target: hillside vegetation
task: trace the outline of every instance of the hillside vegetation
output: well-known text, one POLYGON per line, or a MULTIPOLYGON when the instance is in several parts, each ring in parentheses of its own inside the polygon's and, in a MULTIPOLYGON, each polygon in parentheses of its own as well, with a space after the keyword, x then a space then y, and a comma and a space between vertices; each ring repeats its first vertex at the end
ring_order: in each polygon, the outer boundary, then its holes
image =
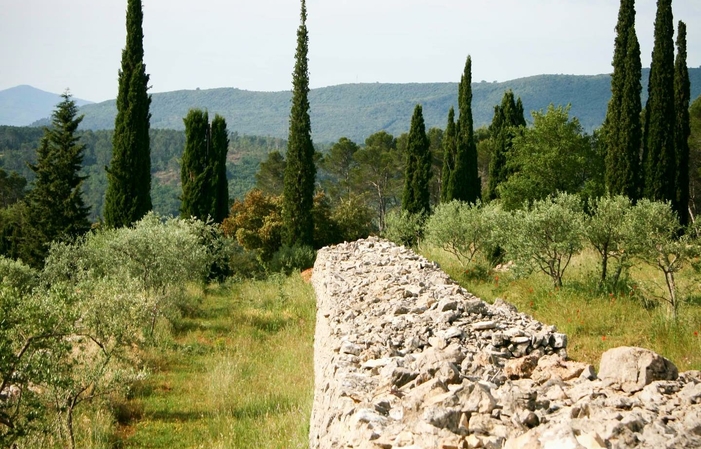
MULTIPOLYGON (((416 104, 422 104, 426 127, 445 127, 448 108, 457 105, 458 83, 434 83, 394 84, 377 83, 373 84, 350 84, 312 89, 309 94, 314 142, 333 142, 344 136, 360 143, 373 133, 383 130, 395 136, 408 131, 412 110, 416 104)), ((243 134, 287 138, 291 92, 254 92, 231 88, 187 90, 152 94, 151 115, 151 128, 184 129, 183 119, 190 108, 200 108, 222 115, 226 120, 230 130, 243 134)), ((530 111, 546 109, 549 104, 560 105, 572 104, 571 115, 576 116, 586 131, 592 131, 603 123, 608 101, 611 95, 610 74, 592 76, 570 75, 540 75, 503 82, 485 82, 473 83, 473 98, 472 105, 475 127, 488 126, 493 116, 494 106, 500 102, 504 92, 510 89, 522 99, 528 120, 530 111)), ((115 101, 110 101, 83 106, 80 111, 86 115, 81 128, 95 130, 113 128, 116 111, 115 101)), ((701 68, 689 68, 692 99, 701 95, 701 68)), ((644 69, 642 79, 643 105, 646 99, 649 69, 644 69)))

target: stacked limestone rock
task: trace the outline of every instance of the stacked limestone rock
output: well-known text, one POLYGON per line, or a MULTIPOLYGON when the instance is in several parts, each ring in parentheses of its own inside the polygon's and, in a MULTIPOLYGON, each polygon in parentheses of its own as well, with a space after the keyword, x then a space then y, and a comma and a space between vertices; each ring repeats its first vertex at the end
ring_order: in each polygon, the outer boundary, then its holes
POLYGON ((404 248, 373 238, 323 249, 318 254, 312 280, 317 296, 318 309, 315 343, 315 395, 310 432, 310 448, 519 448, 658 448, 701 447, 701 372, 689 372, 679 375, 670 361, 640 348, 617 348, 604 354, 598 379, 592 366, 566 360, 566 336, 524 314, 500 299, 490 306, 458 286, 434 264, 404 248))

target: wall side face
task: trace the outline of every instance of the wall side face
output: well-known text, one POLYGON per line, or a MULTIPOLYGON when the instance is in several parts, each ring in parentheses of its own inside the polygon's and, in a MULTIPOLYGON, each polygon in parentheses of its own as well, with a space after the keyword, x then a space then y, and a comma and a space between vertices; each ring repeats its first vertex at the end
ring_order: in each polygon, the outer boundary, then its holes
MULTIPOLYGON (((701 447, 701 374, 692 371, 677 376, 675 367, 650 355, 658 366, 666 367, 637 392, 625 391, 621 380, 627 376, 640 377, 637 373, 615 373, 603 380, 597 378, 592 367, 566 359, 566 336, 497 299, 492 306, 469 294, 432 263, 401 246, 372 238, 319 250, 312 280, 317 297, 317 318, 315 340, 315 393, 310 428, 310 449, 351 448, 447 448, 482 447, 509 448, 574 447, 701 447)), ((639 354, 642 348, 627 348, 639 354)))

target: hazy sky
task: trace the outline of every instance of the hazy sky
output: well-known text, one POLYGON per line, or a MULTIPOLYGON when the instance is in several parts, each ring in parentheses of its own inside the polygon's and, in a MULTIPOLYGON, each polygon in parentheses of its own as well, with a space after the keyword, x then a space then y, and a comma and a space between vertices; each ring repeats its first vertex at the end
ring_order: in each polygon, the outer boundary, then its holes
MULTIPOLYGON (((502 81, 538 74, 597 74, 610 72, 619 0, 307 0, 310 41, 310 82, 312 88, 346 83, 391 82, 458 82, 468 53, 473 57, 473 81, 502 81)), ((249 90, 271 91, 290 90, 300 6, 299 0, 144 0, 145 61, 151 78, 152 93, 182 89, 233 87, 249 90)), ((0 0, 0 91, 23 83, 58 94, 67 88, 77 97, 98 102, 116 97, 118 68, 125 41, 125 0, 0 0)), ((701 0, 673 0, 674 23, 681 19, 687 23, 689 68, 701 65, 701 0)), ((638 0, 636 25, 643 66, 650 66, 656 0, 638 0)))

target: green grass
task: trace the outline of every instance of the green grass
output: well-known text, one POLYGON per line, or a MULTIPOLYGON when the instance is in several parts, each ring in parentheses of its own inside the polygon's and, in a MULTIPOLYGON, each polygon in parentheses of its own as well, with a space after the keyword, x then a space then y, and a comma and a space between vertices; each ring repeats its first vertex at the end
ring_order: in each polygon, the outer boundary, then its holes
POLYGON ((130 399, 119 407, 121 411, 118 446, 122 448, 306 448, 308 444, 308 424, 313 394, 313 338, 315 311, 313 290, 296 275, 286 278, 275 276, 265 281, 246 281, 206 291, 199 308, 189 317, 184 318, 174 326, 172 340, 167 349, 152 350, 144 355, 152 374, 133 389, 130 399))
POLYGON ((672 360, 681 371, 701 369, 701 301, 693 297, 699 290, 698 274, 689 269, 681 273, 677 281, 690 298, 680 309, 677 323, 668 318, 665 307, 655 298, 663 294, 663 279, 657 271, 645 266, 635 266, 616 293, 601 293, 598 288, 597 259, 593 253, 585 252, 576 257, 565 273, 562 289, 555 289, 547 276, 537 273, 517 279, 508 272, 492 272, 480 267, 472 267, 466 270, 453 256, 441 250, 424 246, 420 252, 429 259, 437 261, 442 269, 469 291, 490 303, 499 297, 515 305, 518 309, 545 323, 554 325, 568 336, 568 353, 570 358, 598 366, 602 353, 616 346, 638 346, 650 349, 672 360))

